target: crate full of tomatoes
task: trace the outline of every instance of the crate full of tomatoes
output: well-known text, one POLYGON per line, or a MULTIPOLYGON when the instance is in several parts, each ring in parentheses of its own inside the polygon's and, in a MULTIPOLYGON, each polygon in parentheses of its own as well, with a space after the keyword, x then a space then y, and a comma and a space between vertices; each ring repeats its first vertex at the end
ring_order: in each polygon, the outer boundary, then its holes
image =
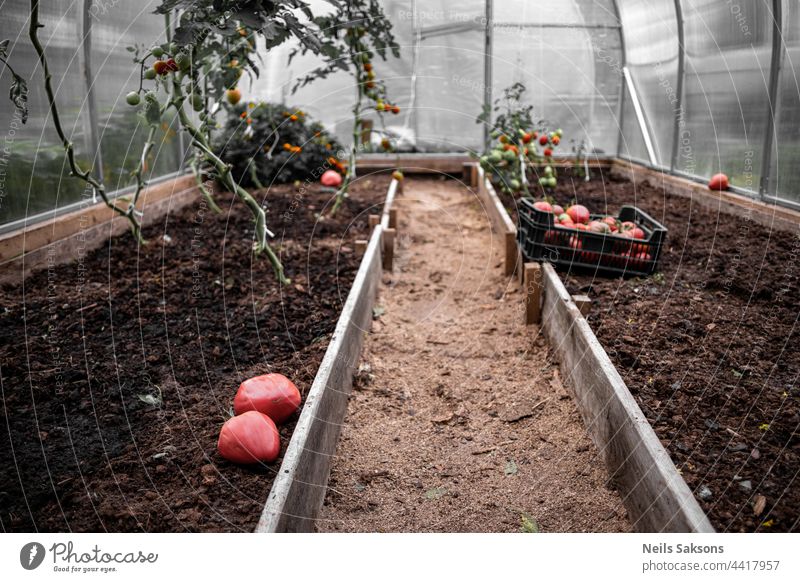
POLYGON ((666 239, 667 229, 643 211, 633 206, 622 206, 618 217, 590 214, 586 207, 576 204, 566 208, 547 202, 524 198, 520 200, 518 216, 518 241, 526 260, 545 261, 569 268, 577 267, 590 269, 600 274, 612 275, 650 275, 655 271, 662 246, 666 239))

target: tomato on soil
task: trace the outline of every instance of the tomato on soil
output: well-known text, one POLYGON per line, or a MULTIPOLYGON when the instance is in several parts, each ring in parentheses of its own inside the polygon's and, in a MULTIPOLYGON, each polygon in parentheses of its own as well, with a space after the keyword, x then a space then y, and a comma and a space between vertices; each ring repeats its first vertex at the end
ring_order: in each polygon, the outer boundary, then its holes
POLYGON ((281 374, 270 373, 245 380, 240 386, 234 399, 234 412, 238 415, 250 410, 254 410, 267 415, 277 424, 281 424, 297 410, 301 401, 301 396, 295 384, 281 374))
POLYGON ((250 464, 262 462, 271 463, 278 458, 280 451, 280 437, 276 425, 267 415, 251 410, 227 420, 222 427, 218 441, 218 451, 222 457, 232 462, 244 464, 250 464))

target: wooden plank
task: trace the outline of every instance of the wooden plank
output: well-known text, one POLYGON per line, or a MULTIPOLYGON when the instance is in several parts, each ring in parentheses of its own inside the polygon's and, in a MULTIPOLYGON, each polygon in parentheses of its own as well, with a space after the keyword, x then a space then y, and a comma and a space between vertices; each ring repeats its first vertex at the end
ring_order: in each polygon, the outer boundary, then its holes
MULTIPOLYGON (((24 245, 27 251, 0 264, 0 284, 18 284, 31 274, 42 269, 71 262, 82 255, 102 246, 112 237, 122 234, 128 230, 128 222, 120 217, 113 215, 104 204, 102 209, 96 209, 94 205, 79 212, 74 217, 72 213, 58 218, 70 218, 63 224, 57 219, 42 224, 51 227, 36 225, 31 227, 31 240, 26 239, 21 231, 10 233, 7 239, 19 236, 19 241, 10 244, 24 245), (45 244, 37 248, 37 244, 45 244), (106 220, 100 220, 105 215, 106 220)), ((147 226, 163 220, 164 216, 194 202, 201 200, 192 180, 190 187, 179 189, 186 184, 182 178, 173 184, 176 188, 174 192, 165 184, 164 190, 156 191, 158 195, 145 201, 145 213, 142 219, 143 226, 147 226)))
POLYGON ((390 214, 393 207, 400 183, 396 179, 392 179, 389 186, 380 218, 380 224, 384 230, 390 227, 390 214))
POLYGON ((389 228, 397 230, 398 222, 398 210, 395 208, 391 208, 389 211, 389 217, 388 224, 389 228))
POLYGON ((369 329, 381 275, 381 251, 382 229, 379 225, 372 233, 367 249, 343 309, 332 338, 310 390, 259 521, 255 532, 313 532, 316 518, 322 506, 341 427, 346 411, 354 370, 358 364, 365 335, 369 329))
POLYGON ((380 216, 376 214, 370 214, 368 218, 368 226, 371 233, 380 223, 380 216))
POLYGON ((368 240, 359 239, 354 242, 356 256, 360 258, 365 254, 368 244, 368 240))
POLYGON ((561 365, 562 374, 571 388, 588 432, 603 456, 611 477, 620 493, 634 528, 644 532, 714 532, 713 528, 601 345, 578 309, 552 266, 544 263, 543 270, 544 301, 543 312, 543 327, 561 365))
POLYGON ((357 165, 360 170, 391 170, 400 167, 404 173, 413 174, 448 174, 452 176, 461 175, 464 163, 468 162, 472 159, 467 155, 458 153, 450 154, 426 154, 402 153, 400 154, 366 154, 358 157, 357 165))
POLYGON ((743 214, 760 225, 792 234, 797 234, 800 223, 800 212, 792 209, 763 202, 731 192, 721 192, 709 190, 706 185, 686 178, 675 176, 625 160, 615 159, 611 171, 611 175, 625 178, 634 182, 642 182, 658 189, 663 189, 674 195, 690 199, 691 203, 713 212, 724 212, 741 218, 743 214))
POLYGON ((591 308, 592 303, 590 298, 586 295, 573 295, 572 300, 578 308, 582 316, 586 318, 591 308))
MULTIPOLYGON (((0 265, 21 256, 77 234, 84 233, 91 228, 112 222, 127 226, 127 220, 117 214, 102 203, 92 203, 69 213, 36 223, 0 236, 0 265)), ((190 192, 194 192, 196 187, 193 176, 180 176, 153 185, 144 189, 141 194, 139 208, 145 212, 144 220, 155 220, 163 216, 155 210, 165 208, 170 205, 161 205, 156 208, 158 202, 190 192)))
POLYGON ((524 263, 524 283, 523 287, 524 291, 525 313, 524 320, 526 325, 530 325, 541 321, 542 278, 541 273, 541 265, 538 263, 524 263))
POLYGON ((500 234, 503 238, 504 273, 508 276, 514 274, 517 270, 519 264, 519 252, 516 240, 517 232, 516 227, 502 204, 493 187, 486 176, 482 168, 477 167, 478 186, 476 191, 494 231, 500 234))
POLYGON ((506 276, 511 276, 516 272, 519 264, 519 251, 516 238, 516 231, 506 231, 504 234, 505 249, 504 247, 504 270, 506 276))
POLYGON ((393 264, 395 245, 396 232, 394 229, 388 228, 383 231, 383 270, 390 272, 393 270, 393 264))

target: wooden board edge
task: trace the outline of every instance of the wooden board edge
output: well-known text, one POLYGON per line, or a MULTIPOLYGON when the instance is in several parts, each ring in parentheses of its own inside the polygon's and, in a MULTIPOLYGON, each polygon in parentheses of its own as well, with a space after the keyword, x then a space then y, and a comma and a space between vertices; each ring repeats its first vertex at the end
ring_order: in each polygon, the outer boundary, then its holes
POLYGON ((634 527, 645 531, 696 532, 708 533, 715 531, 685 482, 608 356, 570 296, 552 265, 543 263, 544 302, 542 319, 545 333, 561 364, 563 375, 574 394, 576 403, 590 435, 605 459, 610 474, 617 483, 634 527), (576 377, 596 378, 596 382, 584 384, 575 381, 576 377), (593 410, 599 402, 603 410, 593 410), (603 403, 603 391, 609 398, 603 403))
POLYGON ((352 287, 347 298, 332 338, 313 383, 255 530, 260 533, 270 532, 313 531, 315 520, 323 502, 340 428, 347 408, 347 397, 351 389, 352 375, 358 362, 365 335, 367 331, 382 274, 381 261, 382 228, 379 224, 373 232, 352 287), (311 440, 312 432, 323 424, 329 425, 331 433, 325 445, 328 451, 319 450, 311 440), (325 409, 326 395, 335 392, 345 404, 332 411, 325 409), (312 470, 316 472, 316 481, 304 473, 312 470), (333 385, 342 379, 346 380, 340 386, 333 385), (302 507, 297 507, 298 499, 302 507))
POLYGON ((398 190, 399 182, 393 178, 388 188, 381 216, 380 224, 384 230, 390 228, 390 211, 392 210, 395 198, 398 190))

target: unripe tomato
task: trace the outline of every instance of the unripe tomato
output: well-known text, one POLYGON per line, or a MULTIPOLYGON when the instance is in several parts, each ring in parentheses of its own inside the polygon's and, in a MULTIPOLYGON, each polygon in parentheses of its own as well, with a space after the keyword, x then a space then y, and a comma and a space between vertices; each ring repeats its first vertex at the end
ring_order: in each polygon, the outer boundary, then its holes
POLYGON ((138 92, 133 91, 126 94, 126 101, 129 105, 134 106, 138 106, 141 101, 140 96, 138 92))
POLYGON ((154 57, 159 58, 163 56, 164 55, 164 51, 162 47, 160 46, 155 46, 151 48, 151 53, 154 57))
POLYGON ((226 91, 226 97, 228 101, 231 105, 236 105, 241 99, 241 91, 237 88, 233 88, 226 91))
POLYGON ((404 177, 403 173, 399 170, 395 170, 392 174, 393 179, 398 180, 396 181, 401 181, 405 178, 404 177))
POLYGON ((148 80, 152 80, 156 78, 157 74, 154 68, 153 69, 152 67, 145 70, 143 75, 144 79, 148 80))

